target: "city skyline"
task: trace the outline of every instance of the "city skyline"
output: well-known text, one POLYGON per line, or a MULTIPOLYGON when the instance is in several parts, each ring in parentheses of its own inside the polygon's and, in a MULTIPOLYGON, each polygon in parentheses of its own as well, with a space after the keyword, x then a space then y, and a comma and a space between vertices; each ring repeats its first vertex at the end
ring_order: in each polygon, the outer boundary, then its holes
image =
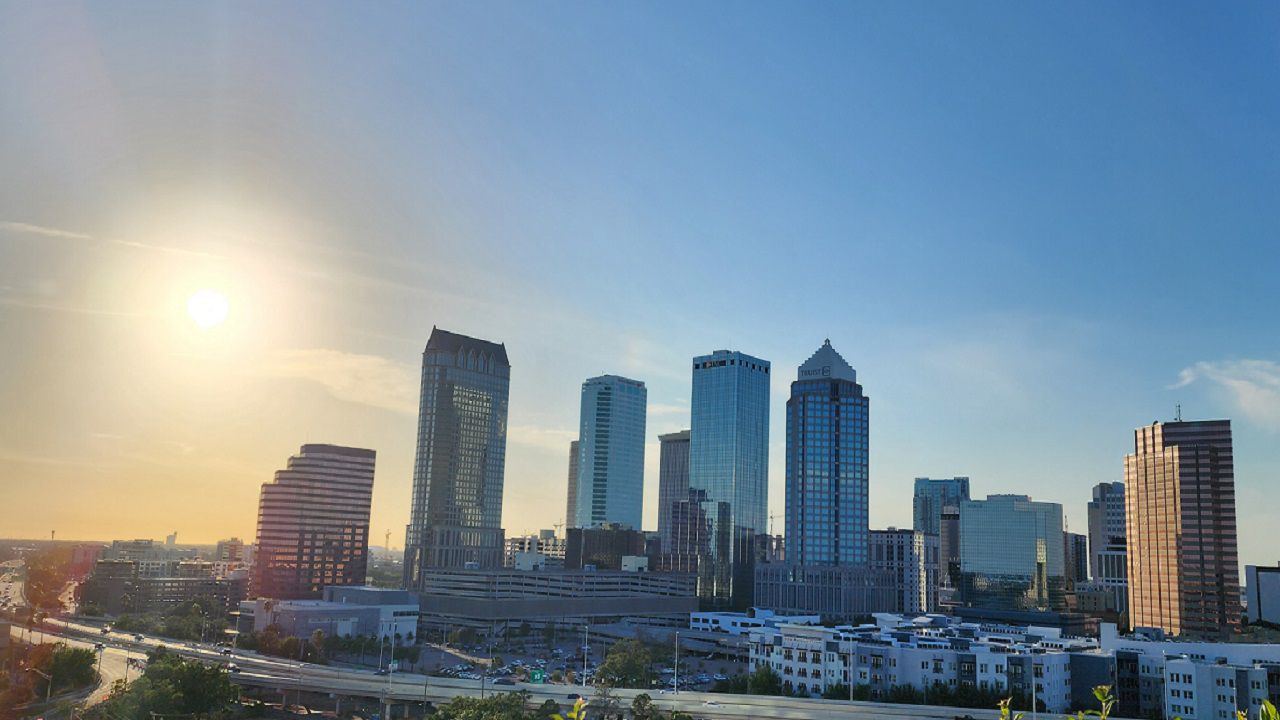
MULTIPOLYGON (((1272 93, 1280 60, 1264 32, 1280 20, 1274 7, 1152 17, 1133 8, 1099 7, 1088 20, 1056 9, 855 8, 788 13, 752 6, 728 29, 707 9, 636 9, 626 23, 604 13, 515 8, 501 20, 461 6, 394 18, 380 10, 297 19, 275 7, 251 19, 229 10, 211 30, 201 9, 84 8, 7 6, 0 28, 0 93, 10 101, 0 124, 0 274, 0 403, 23 411, 0 418, 0 503, 25 509, 5 530, 22 537, 105 540, 172 533, 191 543, 252 536, 258 490, 292 448, 319 441, 378 451, 370 540, 401 545, 412 484, 421 351, 433 324, 508 344, 513 362, 502 526, 513 536, 563 519, 567 446, 576 436, 580 380, 609 370, 647 383, 644 527, 656 527, 659 435, 690 427, 688 360, 714 347, 740 348, 795 368, 829 335, 875 391, 877 420, 870 463, 870 526, 911 527, 911 479, 969 475, 976 496, 1017 492, 1063 505, 1071 530, 1084 531, 1090 487, 1122 479, 1127 433, 1158 418, 1230 418, 1233 429, 1241 563, 1273 564, 1264 512, 1280 504, 1280 355, 1274 189, 1280 182, 1271 130, 1280 120, 1272 93), (210 60, 229 38, 241 51, 223 64, 210 60), (320 37, 351 42, 337 58, 320 37), (597 265, 623 265, 628 273, 591 274, 597 265), (706 281, 723 272, 733 290, 706 281)), ((786 382, 770 384, 769 514, 783 513, 786 382)))

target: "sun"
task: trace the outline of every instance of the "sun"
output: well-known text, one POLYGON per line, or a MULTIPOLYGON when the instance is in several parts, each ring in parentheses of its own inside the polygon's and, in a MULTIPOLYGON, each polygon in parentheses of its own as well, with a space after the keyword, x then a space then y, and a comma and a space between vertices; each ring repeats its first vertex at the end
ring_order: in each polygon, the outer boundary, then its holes
POLYGON ((187 311, 196 325, 203 329, 207 329, 215 327, 226 321, 229 310, 229 304, 225 295, 213 290, 203 289, 194 293, 189 299, 187 305, 187 311))

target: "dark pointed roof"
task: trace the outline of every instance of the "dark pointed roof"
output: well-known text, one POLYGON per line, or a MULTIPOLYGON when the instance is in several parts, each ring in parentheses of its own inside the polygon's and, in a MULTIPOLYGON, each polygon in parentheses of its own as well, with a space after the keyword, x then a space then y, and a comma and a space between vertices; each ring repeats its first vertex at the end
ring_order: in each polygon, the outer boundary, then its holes
POLYGON ((487 341, 433 327, 432 331, 424 351, 433 351, 455 353, 461 349, 478 353, 489 353, 500 365, 510 367, 504 344, 487 341))

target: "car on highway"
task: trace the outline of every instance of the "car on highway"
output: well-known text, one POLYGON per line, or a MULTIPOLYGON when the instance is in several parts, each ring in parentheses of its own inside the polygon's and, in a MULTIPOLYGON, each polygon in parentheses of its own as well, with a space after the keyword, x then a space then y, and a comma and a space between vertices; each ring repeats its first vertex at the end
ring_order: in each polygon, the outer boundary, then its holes
POLYGON ((226 666, 227 671, 231 673, 238 673, 242 670, 234 663, 228 663, 226 666))
POLYGON ((95 650, 103 650, 106 648, 105 647, 104 643, 100 642, 96 642, 94 645, 95 650))
POLYGON ((381 676, 389 675, 390 671, 386 668, 378 668, 373 674, 381 676))
POLYGON ((145 638, 141 633, 133 635, 133 639, 136 641, 141 642, 145 640, 145 638))
POLYGON ((494 685, 516 685, 515 681, 514 681, 509 678, 500 678, 494 681, 494 685))
POLYGON ((714 700, 706 700, 702 705, 709 707, 719 707, 720 703, 714 700))
POLYGON ((220 652, 221 652, 222 655, 226 655, 229 656, 233 654, 233 652, 231 648, 222 648, 220 652))

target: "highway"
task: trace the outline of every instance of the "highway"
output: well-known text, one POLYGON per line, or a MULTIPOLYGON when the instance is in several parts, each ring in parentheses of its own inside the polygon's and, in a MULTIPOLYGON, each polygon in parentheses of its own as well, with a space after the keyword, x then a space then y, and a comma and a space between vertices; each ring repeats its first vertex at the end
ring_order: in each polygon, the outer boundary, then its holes
MULTIPOLYGON (((57 636, 73 645, 91 647, 97 642, 103 642, 102 671, 104 682, 88 699, 92 703, 104 698, 115 678, 136 677, 139 669, 126 667, 127 658, 144 659, 147 652, 162 646, 183 656, 221 664, 233 661, 241 670, 230 675, 233 682, 245 686, 377 700, 398 703, 428 701, 438 705, 458 696, 479 697, 482 693, 480 680, 432 677, 409 673, 380 676, 369 670, 318 665, 238 651, 231 658, 223 654, 221 648, 151 637, 138 638, 131 633, 101 633, 101 627, 52 618, 45 623, 47 635, 57 636)), ((942 720, 971 717, 981 720, 994 720, 998 715, 997 709, 977 709, 707 693, 681 691, 678 695, 668 692, 619 689, 612 692, 622 708, 628 707, 635 695, 648 692, 655 706, 665 712, 677 710, 708 720, 755 718, 779 718, 785 720, 833 720, 883 718, 942 720)), ((552 698, 564 708, 573 704, 572 695, 579 693, 591 700, 596 690, 560 684, 532 684, 496 685, 487 681, 484 693, 527 691, 533 706, 552 698)), ((332 710, 331 703, 313 710, 332 710)), ((14 636, 26 630, 14 626, 14 636)))
MULTIPOLYGON (((45 622, 57 634, 74 644, 92 646, 94 642, 104 642, 103 673, 105 681, 95 694, 95 699, 104 695, 114 677, 123 677, 126 657, 141 658, 150 650, 162 646, 183 656, 219 663, 234 662, 241 670, 230 677, 240 685, 383 700, 388 698, 393 702, 419 702, 425 698, 438 705, 457 696, 479 697, 482 693, 480 680, 432 677, 404 672, 382 677, 369 670, 316 665, 239 651, 229 658, 214 646, 145 637, 139 641, 133 634, 113 632, 103 635, 98 627, 58 619, 45 622)), ((996 710, 980 710, 775 697, 685 692, 678 693, 619 689, 613 693, 623 707, 627 707, 636 695, 647 691, 656 706, 664 711, 680 710, 698 718, 780 718, 797 720, 859 718, 913 718, 947 720, 970 715, 976 718, 995 718, 996 710)), ((486 682, 485 693, 528 690, 535 705, 550 699, 568 707, 573 701, 570 695, 581 693, 590 700, 595 689, 559 684, 535 684, 495 685, 490 681, 486 682)), ((137 669, 130 669, 130 677, 136 676, 137 669)))

